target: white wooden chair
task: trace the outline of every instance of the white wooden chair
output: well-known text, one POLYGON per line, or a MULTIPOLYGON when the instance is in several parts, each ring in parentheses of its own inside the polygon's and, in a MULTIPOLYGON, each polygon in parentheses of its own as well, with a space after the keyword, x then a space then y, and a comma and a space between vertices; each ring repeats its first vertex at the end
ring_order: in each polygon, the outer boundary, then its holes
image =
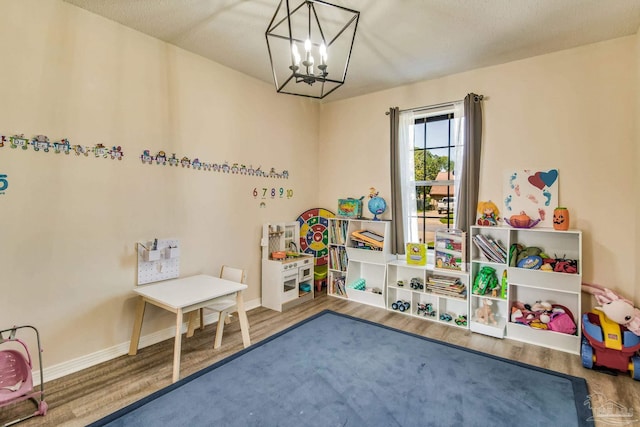
MULTIPOLYGON (((196 317, 199 317, 199 321, 200 329, 204 329, 204 310, 208 309, 219 312, 219 316, 214 344, 214 348, 219 348, 221 344, 225 324, 230 322, 231 313, 236 312, 237 308, 235 297, 227 296, 216 300, 212 305, 205 307, 191 313, 189 319, 187 337, 192 337, 196 326, 196 317)), ((220 274, 219 278, 230 280, 235 282, 244 283, 245 279, 245 273, 243 269, 223 265, 220 274)))

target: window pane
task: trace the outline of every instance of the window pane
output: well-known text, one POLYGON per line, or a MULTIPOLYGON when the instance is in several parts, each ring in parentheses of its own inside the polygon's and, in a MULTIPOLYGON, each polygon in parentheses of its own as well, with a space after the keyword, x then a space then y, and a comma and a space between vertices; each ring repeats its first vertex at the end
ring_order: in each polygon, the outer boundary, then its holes
POLYGON ((444 147, 448 147, 449 143, 449 120, 441 120, 439 121, 431 122, 427 122, 426 127, 426 147, 429 148, 444 147))
POLYGON ((419 123, 421 124, 416 124, 414 128, 414 145, 415 149, 421 149, 425 148, 425 127, 424 123, 419 123))

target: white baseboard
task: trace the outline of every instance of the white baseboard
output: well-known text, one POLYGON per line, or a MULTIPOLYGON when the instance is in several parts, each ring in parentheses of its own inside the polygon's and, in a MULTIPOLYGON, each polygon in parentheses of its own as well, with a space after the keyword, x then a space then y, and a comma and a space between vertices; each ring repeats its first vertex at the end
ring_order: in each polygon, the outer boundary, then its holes
MULTIPOLYGON (((116 358, 129 353, 130 340, 129 341, 83 356, 52 366, 43 368, 43 375, 45 383, 116 358)), ((139 348, 143 348, 175 337, 175 330, 172 326, 145 336, 141 336, 139 348)), ((205 325, 209 325, 218 321, 218 313, 212 313, 204 316, 204 321, 205 325)), ((244 303, 247 311, 261 306, 261 300, 258 299, 244 303)), ((40 373, 39 369, 32 370, 32 375, 34 386, 40 384, 40 373)), ((183 334, 187 329, 187 324, 185 321, 182 328, 183 334)))

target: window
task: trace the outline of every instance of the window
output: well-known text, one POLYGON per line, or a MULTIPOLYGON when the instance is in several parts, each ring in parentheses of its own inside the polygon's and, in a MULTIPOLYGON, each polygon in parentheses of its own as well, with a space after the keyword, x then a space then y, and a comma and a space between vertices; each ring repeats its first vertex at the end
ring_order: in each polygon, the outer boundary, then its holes
POLYGON ((433 247, 435 231, 444 228, 454 228, 459 181, 459 171, 462 166, 462 149, 460 125, 461 119, 457 109, 450 105, 448 109, 423 112, 413 112, 410 119, 405 119, 404 124, 409 128, 405 134, 408 141, 404 145, 408 151, 405 164, 406 189, 409 194, 405 200, 409 205, 405 211, 408 224, 404 225, 407 232, 406 241, 426 243, 429 247, 433 247))

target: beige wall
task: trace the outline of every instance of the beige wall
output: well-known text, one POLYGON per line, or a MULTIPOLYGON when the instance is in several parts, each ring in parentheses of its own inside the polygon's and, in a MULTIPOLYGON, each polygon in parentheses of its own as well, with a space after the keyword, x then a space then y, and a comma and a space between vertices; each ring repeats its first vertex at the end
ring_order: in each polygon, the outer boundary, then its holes
POLYGON ((381 197, 390 197, 388 141, 389 137, 387 109, 395 105, 403 109, 462 99, 469 91, 485 95, 482 172, 479 199, 500 201, 502 197, 503 173, 504 169, 555 168, 559 170, 559 202, 570 209, 573 227, 584 231, 584 281, 605 285, 632 297, 637 279, 637 223, 635 212, 639 187, 634 172, 637 168, 637 156, 633 155, 638 139, 634 126, 637 116, 635 111, 638 94, 637 53, 638 37, 630 36, 622 38, 401 87, 365 96, 322 105, 320 120, 320 160, 325 184, 320 188, 319 205, 333 206, 340 197, 365 195, 370 186, 378 187, 381 197))
MULTIPOLYGON (((89 157, 0 148, 0 174, 8 174, 10 186, 0 198, 0 267, 1 289, 0 328, 29 323, 40 329, 47 367, 127 342, 130 336, 134 310, 132 291, 136 281, 135 242, 158 238, 179 238, 182 247, 180 274, 218 273, 222 263, 247 268, 249 288, 244 300, 260 303, 260 234, 263 221, 294 221, 302 211, 317 206, 317 104, 303 98, 277 95, 273 87, 57 0, 0 1, 0 100, 0 134, 48 135, 52 141, 66 136, 74 144, 122 145, 126 157, 121 161, 89 157), (239 176, 142 164, 139 157, 144 149, 168 151, 203 160, 244 164, 290 171, 289 180, 239 176), (265 209, 252 197, 253 188, 278 186, 295 191, 291 200, 267 200, 265 209)), ((171 326, 173 317, 154 308, 147 311, 143 335, 171 326)))

